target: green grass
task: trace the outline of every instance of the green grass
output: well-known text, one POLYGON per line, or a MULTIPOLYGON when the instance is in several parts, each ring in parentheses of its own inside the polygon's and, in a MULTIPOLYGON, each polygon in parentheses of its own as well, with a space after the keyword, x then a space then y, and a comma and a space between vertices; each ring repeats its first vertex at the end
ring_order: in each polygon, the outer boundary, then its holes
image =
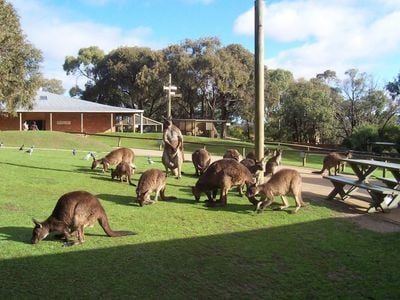
MULTIPOLYGON (((185 176, 178 180, 169 176, 166 194, 177 196, 177 200, 141 207, 135 203, 135 188, 127 184, 111 180, 109 173, 103 174, 100 170, 90 171, 90 162, 82 159, 86 144, 76 146, 83 151, 74 156, 68 151, 36 149, 32 156, 13 148, 0 148, 1 185, 0 194, 0 299, 51 298, 97 299, 103 298, 176 299, 221 299, 225 298, 244 299, 270 298, 289 299, 338 299, 394 299, 400 296, 397 279, 400 257, 395 254, 400 245, 400 233, 378 234, 358 227, 347 220, 335 217, 336 212, 320 203, 314 202, 294 214, 267 209, 264 213, 257 215, 246 198, 239 197, 235 191, 229 192, 227 208, 208 208, 194 201, 189 188, 196 182, 192 163, 184 163, 185 176), (116 238, 108 238, 99 225, 86 229, 86 243, 72 247, 62 247, 61 243, 49 237, 36 245, 28 244, 33 230, 32 216, 41 221, 49 216, 58 198, 63 194, 74 190, 86 190, 98 196, 107 213, 113 230, 134 230, 138 235, 116 238)), ((141 172, 149 167, 144 156, 136 159, 138 173, 133 176, 136 184, 141 172)), ((105 141, 93 140, 102 152, 112 149, 105 141)), ((151 167, 163 169, 160 158, 153 158, 157 163, 151 167)), ((69 149, 68 145, 59 142, 60 148, 69 149)), ((42 144, 37 138, 35 145, 42 144)))

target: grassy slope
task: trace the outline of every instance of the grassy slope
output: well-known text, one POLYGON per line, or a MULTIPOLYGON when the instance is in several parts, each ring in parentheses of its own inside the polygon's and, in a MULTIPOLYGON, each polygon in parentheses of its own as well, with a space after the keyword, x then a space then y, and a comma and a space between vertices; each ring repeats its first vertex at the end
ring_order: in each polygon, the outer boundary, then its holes
MULTIPOLYGON (((0 149, 0 178, 2 185, 0 194, 0 298, 100 298, 136 297, 149 299, 226 298, 242 299, 275 297, 284 298, 396 298, 400 295, 396 280, 400 258, 392 251, 400 246, 400 234, 377 234, 357 227, 346 220, 334 218, 332 210, 315 202, 295 215, 269 210, 256 216, 247 200, 236 195, 235 190, 230 193, 227 208, 207 208, 201 203, 195 203, 189 189, 196 179, 192 176, 193 166, 187 162, 184 166, 185 175, 182 179, 168 178, 167 195, 174 195, 179 199, 169 203, 161 201, 154 205, 141 208, 135 204, 135 188, 123 183, 111 180, 109 174, 89 170, 90 162, 64 151, 36 150, 32 156, 14 149, 0 149), (63 193, 81 189, 91 192, 99 197, 108 215, 112 228, 137 231, 137 236, 108 238, 98 225, 87 229, 86 244, 68 248, 61 247, 60 243, 49 238, 34 246, 28 244, 33 227, 31 217, 43 220, 51 213, 56 201, 63 193)), ((148 168, 145 158, 138 158, 136 162, 139 172, 133 177, 136 184, 141 172, 148 168)), ((160 158, 153 167, 162 169, 160 158)))

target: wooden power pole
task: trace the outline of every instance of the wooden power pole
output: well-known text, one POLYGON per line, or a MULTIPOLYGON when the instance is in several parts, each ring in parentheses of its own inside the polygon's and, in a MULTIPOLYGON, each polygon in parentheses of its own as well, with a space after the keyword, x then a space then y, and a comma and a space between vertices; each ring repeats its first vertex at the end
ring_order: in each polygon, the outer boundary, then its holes
POLYGON ((257 159, 261 159, 264 155, 264 37, 263 20, 264 0, 255 0, 255 98, 255 153, 257 159))

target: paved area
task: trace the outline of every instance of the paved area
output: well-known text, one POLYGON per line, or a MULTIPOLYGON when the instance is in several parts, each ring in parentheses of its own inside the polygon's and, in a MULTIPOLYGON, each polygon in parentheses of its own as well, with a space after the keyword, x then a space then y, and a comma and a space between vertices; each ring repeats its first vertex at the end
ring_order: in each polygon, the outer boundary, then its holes
MULTIPOLYGON (((395 232, 400 231, 400 208, 393 209, 386 213, 379 212, 373 213, 366 213, 367 208, 369 207, 368 202, 369 196, 367 192, 362 190, 354 192, 354 197, 351 197, 344 202, 339 200, 330 201, 326 200, 326 196, 332 191, 333 187, 331 183, 320 175, 312 173, 314 169, 303 167, 298 167, 281 165, 279 168, 291 168, 299 171, 303 179, 303 196, 304 200, 329 207, 333 209, 338 217, 352 218, 351 220, 363 227, 380 232, 395 232)), ((143 149, 134 149, 136 155, 141 156, 162 157, 162 151, 151 151, 143 149)), ((191 153, 185 153, 185 162, 191 162, 191 153)), ((218 156, 212 156, 212 161, 223 158, 218 156)))

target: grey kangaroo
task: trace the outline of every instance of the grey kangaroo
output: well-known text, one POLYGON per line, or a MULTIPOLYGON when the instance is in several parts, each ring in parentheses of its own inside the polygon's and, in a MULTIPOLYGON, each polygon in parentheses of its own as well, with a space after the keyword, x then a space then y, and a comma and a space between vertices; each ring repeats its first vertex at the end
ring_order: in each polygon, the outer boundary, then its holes
POLYGON ((30 243, 35 244, 47 237, 51 233, 59 233, 65 241, 64 245, 69 246, 85 242, 84 227, 92 225, 97 221, 109 237, 116 237, 130 235, 134 235, 135 233, 128 231, 113 231, 110 227, 106 213, 99 200, 93 195, 85 191, 75 191, 73 192, 67 193, 60 197, 51 215, 43 222, 39 222, 34 219, 32 219, 35 225, 30 243), (78 241, 69 239, 75 234, 77 235, 78 241))
POLYGON ((257 202, 255 196, 259 194, 261 197, 260 201, 257 203, 256 210, 258 213, 261 212, 274 201, 274 196, 280 196, 284 204, 279 209, 284 209, 290 206, 286 197, 287 194, 292 193, 294 196, 296 203, 296 208, 294 212, 296 212, 302 207, 306 205, 303 201, 302 196, 302 179, 298 171, 291 169, 283 169, 273 174, 269 181, 261 185, 253 185, 248 188, 246 195, 252 203, 257 202))

